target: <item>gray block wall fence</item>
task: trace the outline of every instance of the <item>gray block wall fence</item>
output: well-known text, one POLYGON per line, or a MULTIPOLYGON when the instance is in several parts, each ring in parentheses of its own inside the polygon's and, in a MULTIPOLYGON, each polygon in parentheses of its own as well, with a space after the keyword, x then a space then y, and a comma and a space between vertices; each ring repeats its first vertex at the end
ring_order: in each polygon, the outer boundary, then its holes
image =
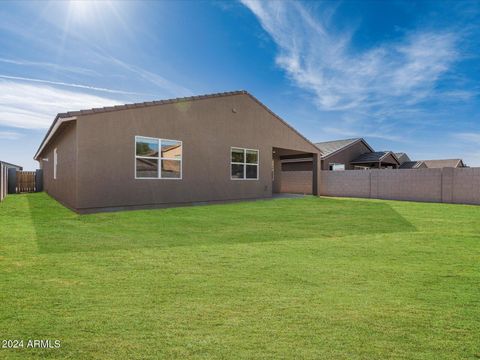
POLYGON ((324 196, 351 197, 397 200, 469 204, 480 204, 480 168, 444 168, 442 169, 434 169, 388 170, 384 169, 378 170, 330 171, 322 171, 321 178, 320 194, 324 196))
POLYGON ((280 192, 285 193, 312 194, 312 171, 282 171, 281 175, 280 188, 280 192))

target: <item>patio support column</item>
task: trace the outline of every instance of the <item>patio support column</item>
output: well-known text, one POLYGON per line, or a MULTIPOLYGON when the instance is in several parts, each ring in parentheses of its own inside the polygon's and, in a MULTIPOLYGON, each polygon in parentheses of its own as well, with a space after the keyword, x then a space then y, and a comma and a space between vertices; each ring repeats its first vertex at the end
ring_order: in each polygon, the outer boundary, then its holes
POLYGON ((313 154, 312 165, 312 194, 316 196, 320 196, 320 184, 321 178, 320 173, 321 169, 320 158, 317 154, 313 154))

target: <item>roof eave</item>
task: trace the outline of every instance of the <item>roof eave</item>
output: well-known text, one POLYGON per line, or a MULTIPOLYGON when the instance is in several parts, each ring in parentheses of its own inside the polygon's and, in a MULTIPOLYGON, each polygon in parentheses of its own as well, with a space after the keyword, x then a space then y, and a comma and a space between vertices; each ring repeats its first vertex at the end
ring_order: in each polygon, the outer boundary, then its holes
POLYGON ((366 147, 372 152, 374 152, 374 151, 366 141, 365 139, 361 138, 358 139, 348 144, 341 148, 336 150, 333 152, 328 154, 321 157, 321 159, 326 159, 348 148, 360 142, 363 142, 366 147))
POLYGON ((63 117, 61 116, 66 114, 58 114, 46 134, 35 155, 33 159, 37 161, 40 155, 55 134, 59 127, 65 122, 77 120, 77 116, 63 117))

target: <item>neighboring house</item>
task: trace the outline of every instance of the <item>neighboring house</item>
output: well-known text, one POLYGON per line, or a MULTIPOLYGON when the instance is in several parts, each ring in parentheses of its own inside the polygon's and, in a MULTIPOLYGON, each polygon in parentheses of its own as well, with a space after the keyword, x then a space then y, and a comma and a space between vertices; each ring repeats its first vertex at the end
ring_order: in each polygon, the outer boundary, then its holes
POLYGON ((408 169, 429 168, 443 168, 447 167, 458 168, 468 167, 464 163, 462 159, 441 159, 437 160, 427 160, 411 161, 407 161, 401 164, 400 169, 408 169))
POLYGON ((369 154, 374 152, 373 148, 362 138, 355 138, 353 139, 347 139, 315 143, 322 153, 322 170, 351 170, 355 169, 355 165, 350 162, 355 159, 364 154, 369 154))
POLYGON ((444 167, 461 168, 466 167, 462 159, 440 159, 436 160, 421 160, 422 164, 423 162, 427 168, 446 168, 444 167))
MULTIPOLYGON (((379 152, 375 152, 371 146, 362 138, 355 138, 353 139, 346 139, 324 142, 314 143, 322 153, 321 162, 321 166, 322 170, 353 170, 375 168, 396 168, 401 164, 394 153, 390 151, 379 152)), ((293 158, 282 160, 282 171, 310 171, 312 168, 312 159, 306 158, 293 158)))
POLYGON ((0 201, 4 201, 3 200, 9 191, 9 170, 11 169, 22 170, 24 169, 20 166, 6 162, 2 161, 0 161, 0 201))
POLYGON ((23 169, 23 167, 18 165, 12 164, 4 161, 0 161, 0 164, 9 169, 10 168, 14 168, 20 171, 24 170, 23 169))
POLYGON ((398 152, 400 153, 395 153, 395 155, 397 158, 400 164, 401 165, 406 162, 411 162, 411 160, 407 154, 403 152, 398 152))
POLYGON ((399 169, 414 169, 423 168, 427 168, 427 167, 423 161, 405 161, 400 165, 399 169))
POLYGON ((365 153, 350 161, 350 166, 352 166, 356 169, 369 169, 373 168, 380 169, 395 169, 399 167, 400 163, 395 154, 391 151, 381 151, 379 152, 365 153))
POLYGON ((196 203, 272 197, 272 193, 280 191, 282 178, 281 159, 293 156, 314 159, 310 172, 313 195, 318 193, 320 162, 320 153, 319 149, 254 97, 245 91, 232 92, 110 107, 58 114, 34 157, 39 162, 44 174, 44 188, 53 197, 73 210, 83 213, 115 208, 146 208, 196 203))

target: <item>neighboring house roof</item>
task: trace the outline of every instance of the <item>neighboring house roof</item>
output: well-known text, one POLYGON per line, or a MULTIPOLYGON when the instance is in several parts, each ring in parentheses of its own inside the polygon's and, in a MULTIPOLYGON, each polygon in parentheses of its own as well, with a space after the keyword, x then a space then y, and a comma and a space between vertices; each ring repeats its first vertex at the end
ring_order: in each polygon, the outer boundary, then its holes
POLYGON ((421 167, 424 163, 421 161, 407 161, 402 163, 401 164, 399 168, 400 169, 415 169, 421 167))
POLYGON ((351 164, 360 163, 368 163, 379 162, 383 160, 389 156, 390 154, 398 163, 398 160, 394 153, 390 151, 382 151, 378 152, 366 153, 361 155, 352 161, 350 161, 351 164))
POLYGON ((405 162, 410 162, 411 160, 407 154, 403 152, 397 152, 399 153, 395 153, 395 155, 401 164, 403 164, 405 162))
POLYGON ((465 167, 465 165, 462 160, 463 159, 440 159, 436 160, 421 160, 427 167, 428 168, 437 168, 452 167, 456 168, 457 167, 465 167))
POLYGON ((20 170, 24 169, 23 168, 22 166, 17 165, 3 161, 0 161, 0 163, 9 168, 16 168, 20 170))
POLYGON ((357 143, 362 142, 370 151, 374 151, 368 143, 362 138, 354 138, 350 139, 345 139, 323 142, 314 143, 320 150, 322 154, 322 158, 326 158, 335 154, 357 143))
POLYGON ((307 142, 315 147, 315 144, 309 140, 299 132, 250 93, 244 90, 235 91, 218 93, 170 99, 155 101, 144 102, 98 108, 94 108, 85 110, 73 111, 57 114, 52 124, 48 130, 34 157, 36 161, 39 156, 54 134, 61 124, 65 122, 76 120, 78 116, 123 110, 168 104, 214 98, 238 95, 247 95, 272 115, 279 120, 307 142))

